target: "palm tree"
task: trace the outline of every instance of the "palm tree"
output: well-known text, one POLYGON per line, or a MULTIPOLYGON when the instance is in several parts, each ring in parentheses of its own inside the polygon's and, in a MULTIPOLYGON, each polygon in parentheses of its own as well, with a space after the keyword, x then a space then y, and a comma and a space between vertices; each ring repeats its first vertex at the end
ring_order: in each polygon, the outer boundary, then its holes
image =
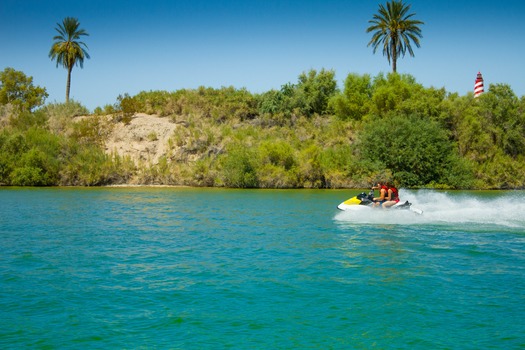
POLYGON ((57 35, 53 38, 54 42, 49 53, 51 60, 56 60, 56 66, 61 65, 68 70, 66 90, 66 103, 69 102, 70 87, 71 79, 71 72, 74 66, 78 63, 82 69, 85 58, 89 59, 90 57, 86 50, 87 50, 87 45, 79 40, 83 35, 88 36, 89 34, 83 29, 79 29, 80 24, 76 18, 66 17, 62 23, 57 23, 58 28, 55 28, 59 35, 57 35))
POLYGON ((374 15, 372 20, 368 22, 372 24, 366 31, 368 33, 373 32, 373 36, 367 46, 372 45, 374 54, 381 45, 383 48, 383 55, 386 55, 389 63, 392 63, 393 73, 397 70, 397 58, 405 55, 406 51, 414 58, 414 53, 411 46, 412 41, 419 49, 420 45, 419 40, 422 36, 419 26, 425 23, 411 18, 415 13, 407 14, 410 9, 410 5, 406 5, 400 0, 393 0, 386 3, 386 8, 380 4, 378 13, 374 15))

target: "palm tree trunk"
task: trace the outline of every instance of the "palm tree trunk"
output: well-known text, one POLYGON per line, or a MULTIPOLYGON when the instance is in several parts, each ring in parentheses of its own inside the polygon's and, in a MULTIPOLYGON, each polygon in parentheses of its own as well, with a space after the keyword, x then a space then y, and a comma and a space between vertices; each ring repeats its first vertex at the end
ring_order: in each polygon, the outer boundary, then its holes
MULTIPOLYGON (((397 69, 397 46, 394 44, 392 44, 392 62, 393 72, 396 73, 397 69)), ((395 43, 395 40, 393 40, 393 43, 395 43)))
POLYGON ((72 66, 68 67, 67 83, 66 86, 66 103, 70 102, 69 101, 70 90, 71 76, 72 66))

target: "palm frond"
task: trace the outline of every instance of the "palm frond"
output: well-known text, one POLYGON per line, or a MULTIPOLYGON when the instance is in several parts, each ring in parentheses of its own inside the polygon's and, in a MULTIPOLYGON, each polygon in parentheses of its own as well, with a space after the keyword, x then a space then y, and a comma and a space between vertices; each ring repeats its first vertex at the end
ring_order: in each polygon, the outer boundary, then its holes
POLYGON ((412 47, 412 43, 419 48, 420 44, 419 40, 422 36, 421 30, 419 26, 425 24, 422 21, 411 19, 415 14, 410 12, 410 5, 403 4, 402 0, 393 0, 387 2, 385 6, 380 3, 378 13, 374 14, 371 20, 367 21, 371 24, 365 32, 372 33, 372 37, 367 46, 372 46, 374 54, 379 47, 383 47, 383 55, 387 57, 389 64, 393 61, 393 68, 395 72, 397 58, 404 57, 407 51, 411 56, 415 56, 412 47))

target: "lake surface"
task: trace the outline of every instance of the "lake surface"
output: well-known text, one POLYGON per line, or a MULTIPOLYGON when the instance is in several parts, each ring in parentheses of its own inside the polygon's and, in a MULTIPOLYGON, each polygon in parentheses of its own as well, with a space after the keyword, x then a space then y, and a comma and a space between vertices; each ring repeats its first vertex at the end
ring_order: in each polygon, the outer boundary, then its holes
POLYGON ((458 192, 402 191, 400 196, 424 211, 423 215, 402 211, 339 212, 335 206, 360 191, 320 190, 239 190, 172 188, 0 188, 0 349, 40 348, 51 349, 462 349, 525 349, 525 196, 523 192, 458 192))

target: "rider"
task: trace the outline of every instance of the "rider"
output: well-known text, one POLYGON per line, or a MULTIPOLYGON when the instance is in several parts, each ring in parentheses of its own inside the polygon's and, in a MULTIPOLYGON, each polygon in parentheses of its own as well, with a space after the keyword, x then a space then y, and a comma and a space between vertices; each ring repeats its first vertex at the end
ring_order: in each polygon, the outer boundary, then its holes
POLYGON ((372 190, 378 189, 380 192, 380 197, 375 197, 371 200, 374 202, 373 206, 376 207, 382 205, 386 200, 386 199, 388 192, 388 188, 384 182, 381 181, 377 183, 377 185, 372 187, 372 190))
POLYGON ((387 208, 392 206, 396 204, 400 201, 399 197, 398 190, 393 184, 389 183, 387 183, 387 196, 382 204, 382 208, 387 208))

